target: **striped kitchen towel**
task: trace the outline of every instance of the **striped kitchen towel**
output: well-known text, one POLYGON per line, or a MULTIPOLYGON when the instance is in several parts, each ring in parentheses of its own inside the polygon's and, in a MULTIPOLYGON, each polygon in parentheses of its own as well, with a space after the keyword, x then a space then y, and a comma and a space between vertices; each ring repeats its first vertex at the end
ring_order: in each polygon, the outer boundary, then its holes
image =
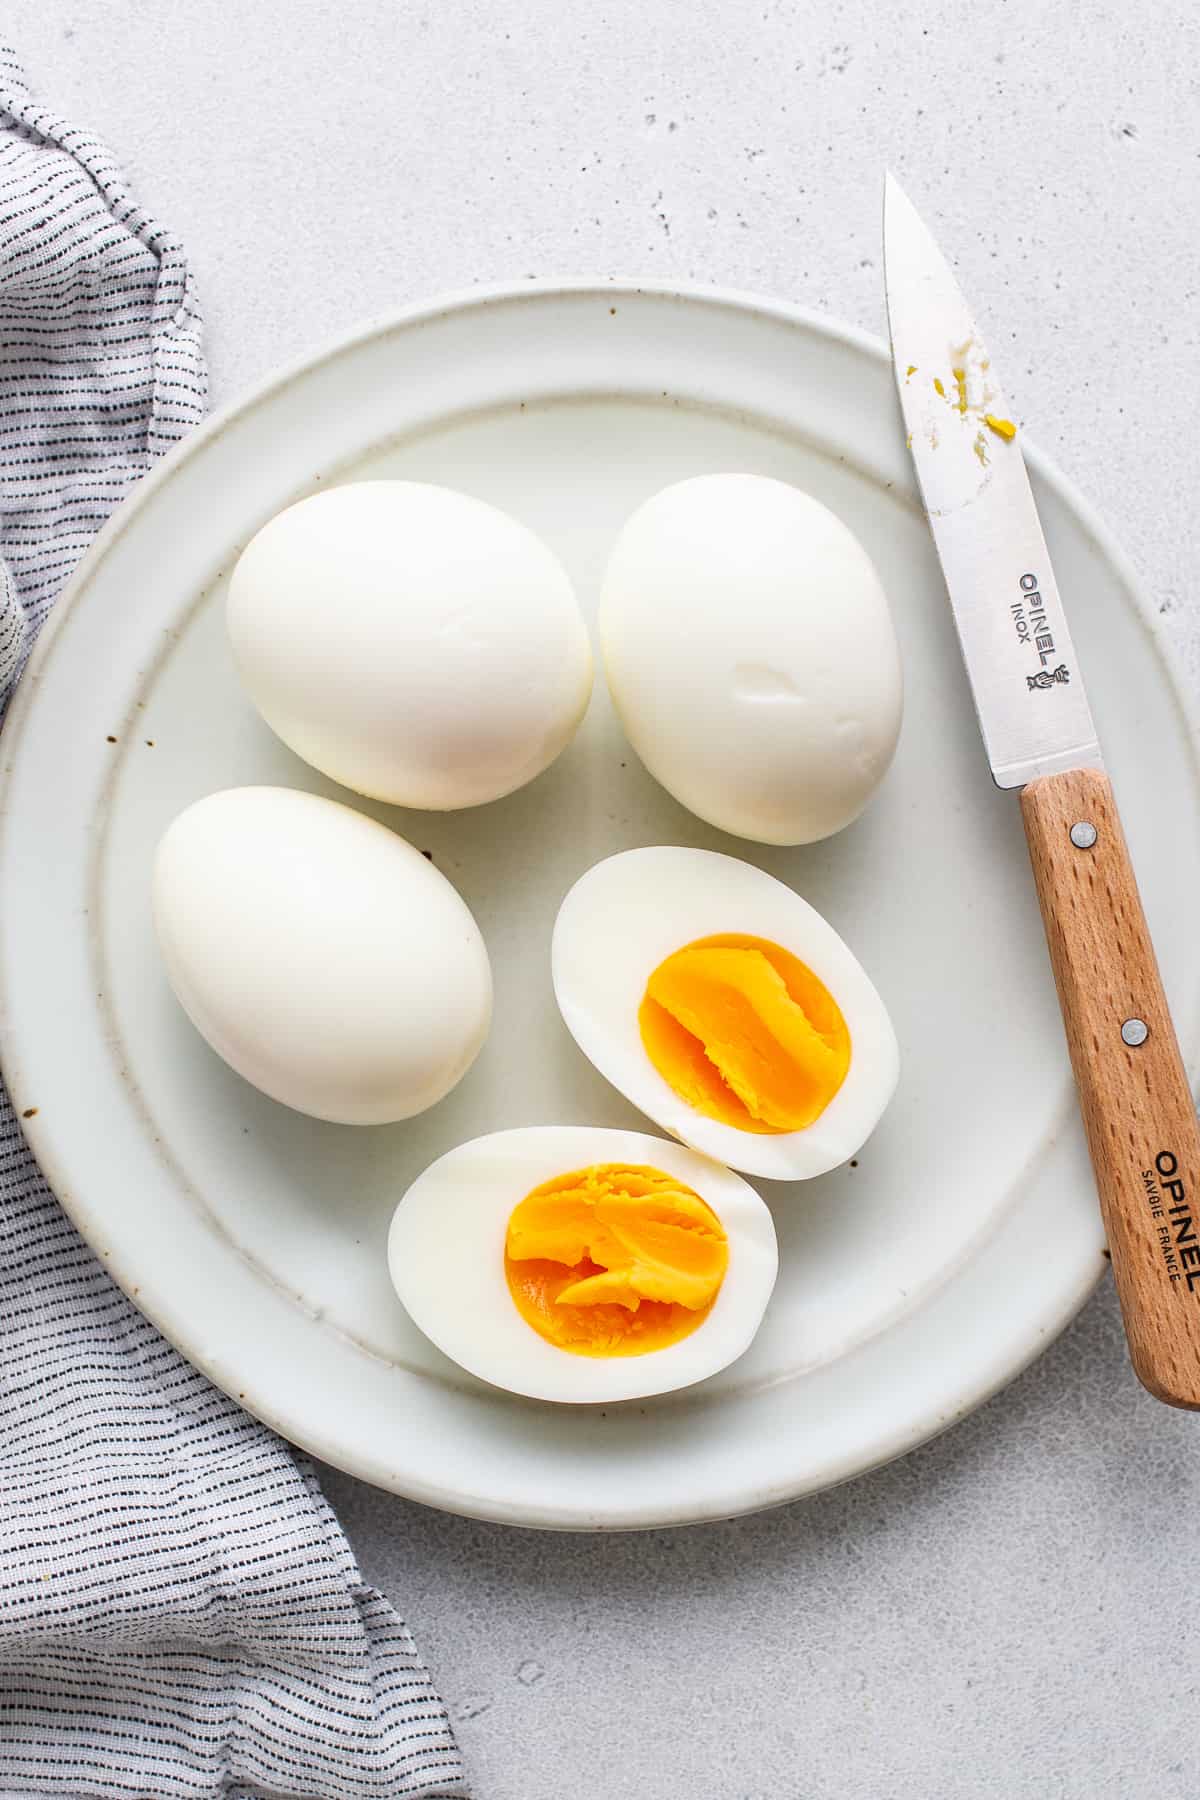
MULTIPOLYGON (((284 1795, 343 1800, 463 1794, 461 1764, 445 1712, 400 1618, 360 1577, 348 1544, 308 1468, 183 1361, 110 1282, 41 1181, 5 1095, 0 1096, 0 1792, 25 1800, 121 1796, 128 1800, 280 1800, 284 1795)), ((0 47, 0 682, 6 694, 40 625, 88 542, 131 483, 201 417, 207 388, 195 294, 180 245, 139 209, 101 145, 36 106, 10 53, 0 47)))

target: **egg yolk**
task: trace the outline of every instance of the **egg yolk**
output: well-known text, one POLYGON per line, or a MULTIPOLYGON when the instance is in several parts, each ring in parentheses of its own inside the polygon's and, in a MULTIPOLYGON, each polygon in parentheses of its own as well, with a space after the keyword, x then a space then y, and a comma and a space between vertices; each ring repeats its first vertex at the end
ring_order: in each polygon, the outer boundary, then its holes
POLYGON ((696 1111, 745 1131, 763 1134, 803 1131, 822 1114, 844 1082, 851 1060, 851 1036, 836 1001, 815 974, 794 955, 770 941, 732 933, 698 940, 669 955, 651 974, 638 1014, 642 1041, 651 1062, 676 1093, 696 1111))
POLYGON ((665 1348, 695 1332, 713 1307, 728 1266, 728 1240, 719 1219, 694 1190, 657 1168, 603 1164, 557 1176, 538 1186, 515 1207, 508 1221, 505 1250, 505 1272, 511 1296, 522 1317, 543 1338, 567 1352, 596 1357, 639 1355, 665 1348))

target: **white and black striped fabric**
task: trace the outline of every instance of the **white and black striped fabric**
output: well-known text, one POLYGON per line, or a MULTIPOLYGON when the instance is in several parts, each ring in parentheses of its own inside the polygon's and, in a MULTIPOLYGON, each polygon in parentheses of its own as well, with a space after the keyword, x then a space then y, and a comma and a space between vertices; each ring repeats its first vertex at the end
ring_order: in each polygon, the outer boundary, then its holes
MULTIPOLYGON (((121 1796, 126 1800, 376 1799, 464 1794, 460 1760, 443 1707, 403 1625, 384 1598, 366 1587, 311 1471, 179 1358, 114 1286, 56 1205, 29 1156, 6 1095, 0 1098, 0 1793, 23 1800, 121 1796)), ((38 628, 89 540, 131 483, 202 415, 206 389, 197 305, 180 245, 138 209, 102 147, 34 105, 12 54, 0 47, 0 680, 6 693, 38 628)))

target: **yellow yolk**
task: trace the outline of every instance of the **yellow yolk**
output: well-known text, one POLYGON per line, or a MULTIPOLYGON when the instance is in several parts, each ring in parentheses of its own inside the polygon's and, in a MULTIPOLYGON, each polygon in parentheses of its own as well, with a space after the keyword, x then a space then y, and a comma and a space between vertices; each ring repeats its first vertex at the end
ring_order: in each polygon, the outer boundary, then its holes
POLYGON ((728 1240, 717 1216, 692 1189, 656 1168, 602 1164, 556 1177, 535 1188, 510 1214, 505 1244, 505 1273, 512 1299, 525 1321, 546 1340, 569 1352, 597 1357, 637 1355, 661 1349, 690 1335, 706 1318, 719 1292, 728 1264, 728 1240))
POLYGON ((984 421, 988 428, 1008 442, 1016 436, 1017 428, 1012 421, 986 413, 984 417, 984 421))
POLYGON ((799 1131, 811 1125, 830 1103, 846 1078, 851 1056, 850 1034, 837 1003, 812 971, 788 951, 769 941, 743 935, 720 935, 692 942, 666 958, 650 976, 638 1016, 642 1040, 651 1062, 678 1095, 699 1112, 740 1129, 761 1134, 799 1131))

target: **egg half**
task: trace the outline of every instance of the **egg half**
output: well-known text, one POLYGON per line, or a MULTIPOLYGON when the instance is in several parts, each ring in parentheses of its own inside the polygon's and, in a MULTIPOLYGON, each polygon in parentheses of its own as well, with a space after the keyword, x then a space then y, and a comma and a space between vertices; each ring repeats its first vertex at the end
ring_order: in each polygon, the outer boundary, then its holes
POLYGON ((294 504, 264 525, 241 554, 231 578, 226 612, 230 641, 242 683, 266 721, 291 749, 325 774, 362 794, 405 807, 440 810, 475 806, 509 793, 539 775, 568 744, 585 712, 593 680, 590 644, 569 578, 547 545, 516 519, 474 497, 428 484, 381 479, 335 486, 294 504))
POLYGON ((829 923, 794 891, 758 868, 737 859, 694 848, 662 847, 630 850, 593 866, 569 892, 558 914, 552 941, 553 982, 560 1011, 573 1037, 598 1070, 646 1115, 695 1150, 748 1173, 786 1181, 816 1176, 851 1158, 873 1130, 893 1095, 899 1074, 898 1042, 882 999, 854 955, 829 923))
POLYGON ((745 1352, 759 1327, 775 1282, 778 1260, 774 1225, 764 1201, 736 1174, 677 1143, 627 1131, 551 1126, 507 1130, 452 1149, 417 1178, 396 1209, 388 1240, 389 1269, 397 1294, 414 1322, 447 1356, 486 1382, 541 1401, 611 1403, 672 1391, 711 1377, 745 1352))
POLYGON ((467 905, 443 875, 412 845, 361 813, 321 797, 291 789, 248 787, 208 795, 181 813, 164 833, 155 858, 152 899, 156 930, 169 981, 186 1013, 209 1044, 244 1078, 277 1101, 320 1119, 349 1124, 375 1124, 407 1118, 440 1100, 465 1074, 485 1040, 491 1015, 492 983, 486 947, 467 905))
POLYGON ((902 718, 902 670, 886 593, 868 554, 842 520, 812 496, 783 482, 748 474, 718 474, 678 482, 646 501, 623 527, 605 574, 598 622, 608 683, 624 729, 648 771, 687 809, 725 832, 765 844, 794 845, 821 839, 845 827, 861 812, 891 762, 902 718))

